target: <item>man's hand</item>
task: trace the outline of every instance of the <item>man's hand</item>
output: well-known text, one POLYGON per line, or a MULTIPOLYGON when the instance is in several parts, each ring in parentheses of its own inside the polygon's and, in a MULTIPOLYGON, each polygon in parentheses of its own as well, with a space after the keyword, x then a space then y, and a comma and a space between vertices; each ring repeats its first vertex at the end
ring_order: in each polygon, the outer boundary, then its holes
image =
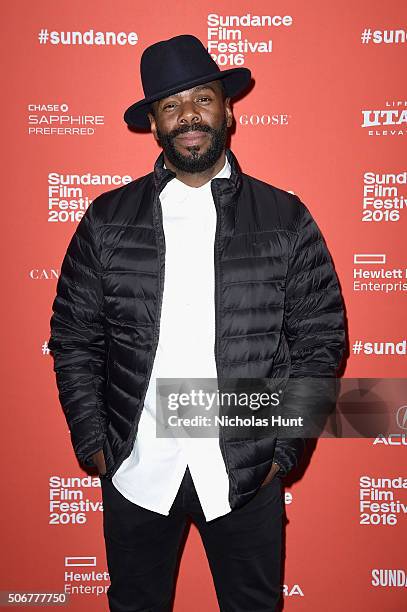
POLYGON ((279 471, 280 467, 277 463, 273 462, 270 470, 263 482, 262 481, 261 487, 262 487, 268 484, 274 478, 275 474, 279 471))
POLYGON ((100 449, 98 452, 92 455, 93 460, 97 467, 98 471, 100 475, 104 475, 106 472, 106 467, 103 449, 100 449))

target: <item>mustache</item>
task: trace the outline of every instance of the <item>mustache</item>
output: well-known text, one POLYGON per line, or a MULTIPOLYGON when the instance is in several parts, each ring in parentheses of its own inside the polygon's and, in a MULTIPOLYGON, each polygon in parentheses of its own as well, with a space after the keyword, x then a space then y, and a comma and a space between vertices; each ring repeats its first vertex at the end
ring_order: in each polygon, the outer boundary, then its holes
POLYGON ((172 139, 182 134, 196 131, 203 132, 211 133, 215 130, 209 126, 202 124, 196 124, 192 126, 182 126, 171 131, 167 136, 172 139))

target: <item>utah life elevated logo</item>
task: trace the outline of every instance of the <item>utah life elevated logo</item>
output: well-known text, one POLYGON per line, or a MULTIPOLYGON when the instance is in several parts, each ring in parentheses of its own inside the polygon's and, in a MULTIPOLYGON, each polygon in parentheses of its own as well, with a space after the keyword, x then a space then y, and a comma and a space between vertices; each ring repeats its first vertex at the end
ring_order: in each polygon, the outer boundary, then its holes
POLYGON ((362 128, 368 128, 368 136, 402 136, 407 135, 407 100, 397 100, 393 101, 386 101, 384 108, 378 109, 362 109, 362 128))

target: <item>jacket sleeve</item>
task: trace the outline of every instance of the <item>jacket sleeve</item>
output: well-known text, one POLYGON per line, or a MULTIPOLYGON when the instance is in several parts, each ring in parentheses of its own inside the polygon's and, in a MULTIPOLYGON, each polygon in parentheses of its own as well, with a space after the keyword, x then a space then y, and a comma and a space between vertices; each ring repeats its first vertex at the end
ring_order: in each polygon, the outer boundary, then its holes
POLYGON ((278 434, 274 459, 280 465, 282 477, 297 466, 305 448, 305 438, 318 436, 328 415, 335 407, 339 385, 336 377, 346 346, 343 302, 332 260, 321 232, 306 206, 297 197, 300 207, 298 229, 289 260, 286 284, 285 311, 283 325, 283 330, 288 344, 291 363, 290 377, 284 392, 281 404, 281 415, 285 417, 303 417, 303 427, 289 427, 289 435, 283 437, 278 434))
POLYGON ((104 427, 103 390, 105 382, 105 347, 102 314, 103 296, 101 282, 101 267, 99 255, 99 245, 95 230, 93 216, 95 199, 85 212, 71 239, 61 266, 56 295, 52 306, 53 312, 50 322, 50 335, 48 346, 53 359, 60 402, 69 428, 73 448, 79 462, 87 466, 95 466, 90 456, 102 448, 105 437, 104 427))

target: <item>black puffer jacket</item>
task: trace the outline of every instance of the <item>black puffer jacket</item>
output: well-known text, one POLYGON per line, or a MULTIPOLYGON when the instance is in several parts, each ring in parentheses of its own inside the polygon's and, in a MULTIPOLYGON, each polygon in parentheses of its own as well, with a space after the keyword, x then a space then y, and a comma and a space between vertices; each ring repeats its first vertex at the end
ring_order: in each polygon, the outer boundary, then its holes
MULTIPOLYGON (((165 264, 165 244, 159 193, 176 174, 165 168, 162 152, 155 163, 154 171, 128 184, 99 195, 86 210, 69 244, 61 269, 51 320, 51 333, 48 345, 53 356, 60 401, 69 427, 74 450, 79 461, 88 466, 94 466, 91 455, 103 447, 107 468, 106 478, 111 477, 130 453, 134 442, 158 342, 165 264)), ((214 249, 215 282, 216 344, 215 352, 218 378, 299 380, 312 376, 333 380, 345 348, 344 314, 342 300, 331 258, 319 229, 307 208, 296 196, 242 173, 232 150, 226 149, 232 171, 230 179, 213 179, 211 184, 217 215, 217 225, 214 249)), ((239 439, 228 437, 220 427, 220 446, 230 481, 229 500, 232 508, 240 507, 254 495, 268 472, 274 459, 282 468, 280 475, 284 475, 298 463, 303 450, 304 438, 267 437, 239 439)), ((315 394, 286 385, 284 409, 289 415, 306 415, 315 408, 315 394)), ((328 397, 333 389, 322 386, 328 397)))

